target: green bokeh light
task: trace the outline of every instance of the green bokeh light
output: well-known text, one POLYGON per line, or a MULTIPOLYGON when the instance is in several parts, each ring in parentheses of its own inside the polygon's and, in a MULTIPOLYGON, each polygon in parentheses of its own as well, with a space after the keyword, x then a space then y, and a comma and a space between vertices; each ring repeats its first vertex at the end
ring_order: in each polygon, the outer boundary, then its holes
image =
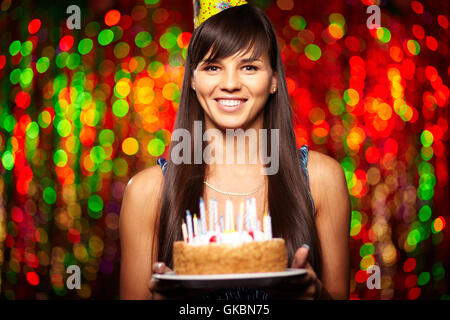
POLYGON ((8 132, 12 132, 14 130, 16 123, 16 119, 11 115, 6 115, 3 121, 2 125, 4 129, 8 132))
POLYGON ((14 166, 14 158, 12 154, 9 150, 6 150, 2 155, 2 163, 3 167, 7 170, 12 170, 12 169, 14 166))
POLYGON ((94 212, 99 212, 103 210, 103 202, 102 198, 98 195, 94 194, 95 195, 90 196, 88 200, 88 208, 94 212))
POLYGON ((32 69, 31 68, 27 68, 23 70, 20 76, 20 81, 22 85, 26 87, 27 86, 32 82, 34 74, 32 69))
POLYGON ((307 57, 309 59, 313 61, 317 61, 321 56, 321 51, 320 47, 314 44, 310 44, 306 46, 304 50, 307 57))
POLYGON ((150 154, 151 155, 157 157, 163 154, 165 150, 165 145, 163 141, 157 138, 150 140, 149 144, 148 145, 148 151, 150 154))
POLYGON ((79 66, 80 62, 81 62, 81 58, 79 54, 77 53, 72 53, 68 56, 67 60, 66 65, 67 63, 67 69, 68 67, 71 71, 72 70, 79 66))
POLYGON ((56 191, 51 187, 46 187, 43 192, 43 197, 44 201, 48 204, 54 204, 56 201, 56 191))
POLYGON ((14 56, 20 52, 22 45, 21 47, 21 42, 19 40, 15 40, 17 41, 14 41, 10 44, 9 51, 12 57, 13 56, 14 56))
POLYGON ((306 27, 306 23, 305 19, 301 16, 297 15, 293 15, 289 20, 289 23, 292 29, 299 31, 304 29, 306 27))
POLYGON ((99 141, 100 145, 105 146, 111 146, 113 143, 115 139, 115 135, 113 131, 109 129, 105 129, 101 131, 99 135, 99 141))
POLYGON ((390 31, 386 28, 384 27, 380 27, 382 28, 378 28, 376 32, 378 40, 384 43, 388 43, 391 39, 391 35, 390 31))
POLYGON ((85 38, 80 41, 78 45, 78 50, 80 54, 85 55, 89 53, 92 50, 93 46, 93 41, 89 38, 85 38))
POLYGON ((100 146, 96 146, 92 148, 90 152, 90 156, 92 160, 95 164, 99 164, 104 161, 105 157, 106 157, 105 152, 105 150, 100 146))
POLYGON ((27 56, 32 52, 33 46, 32 42, 30 41, 25 41, 22 45, 20 50, 23 57, 27 56))
POLYGON ((39 73, 43 73, 47 71, 49 67, 50 63, 50 61, 48 57, 41 57, 36 63, 36 68, 39 73))
POLYGON ((152 38, 150 34, 151 33, 149 33, 145 31, 141 31, 136 35, 135 40, 136 45, 140 48, 143 48, 147 46, 151 43, 152 38))
POLYGON ((177 35, 171 32, 167 32, 163 34, 160 39, 160 46, 165 49, 167 50, 173 48, 177 43, 177 35))
POLYGON ((15 68, 17 69, 12 70, 10 74, 10 80, 13 85, 16 85, 20 80, 21 72, 20 68, 15 68))
POLYGON ((424 130, 421 135, 420 138, 421 142, 424 147, 430 147, 433 143, 434 138, 432 133, 430 131, 426 130, 424 130))
POLYGON ((69 136, 72 130, 72 126, 69 120, 65 119, 59 122, 57 126, 57 130, 58 134, 62 137, 66 137, 69 136))
POLYGON ((27 126, 26 133, 27 137, 31 139, 35 139, 38 137, 39 133, 39 125, 35 122, 34 121, 28 124, 30 125, 27 126))
POLYGON ((415 40, 408 40, 407 45, 408 49, 412 55, 418 55, 420 52, 420 44, 415 40))
POLYGON ((65 150, 60 149, 56 151, 53 156, 53 160, 56 166, 60 167, 64 167, 67 163, 68 161, 68 157, 66 152, 65 151, 65 150))
POLYGON ((56 56, 55 62, 59 69, 60 68, 64 68, 66 66, 67 60, 67 59, 69 55, 67 52, 64 51, 60 53, 56 56))
POLYGON ((371 243, 365 243, 367 244, 362 245, 360 249, 360 255, 362 258, 367 255, 373 255, 375 251, 375 248, 373 244, 371 243))
POLYGON ((113 107, 112 109, 114 114, 118 117, 123 117, 128 113, 129 109, 129 105, 127 101, 122 99, 118 99, 118 100, 114 102, 113 107))
POLYGON ((414 229, 408 234, 407 239, 407 241, 409 245, 413 246, 418 244, 421 240, 421 235, 419 230, 415 229, 414 229))
POLYGON ((329 20, 330 24, 337 24, 342 27, 344 27, 345 23, 345 19, 343 15, 339 13, 332 13, 331 15, 330 13, 329 20))
POLYGON ((419 217, 420 221, 424 222, 428 221, 431 217, 432 213, 431 209, 428 205, 424 205, 419 212, 419 217))
POLYGON ((417 283, 421 286, 425 285, 429 282, 431 277, 429 272, 421 272, 419 276, 418 277, 417 283))
POLYGON ((105 46, 109 44, 113 41, 114 37, 114 32, 109 29, 104 29, 106 30, 102 30, 98 35, 98 41, 100 45, 105 46))

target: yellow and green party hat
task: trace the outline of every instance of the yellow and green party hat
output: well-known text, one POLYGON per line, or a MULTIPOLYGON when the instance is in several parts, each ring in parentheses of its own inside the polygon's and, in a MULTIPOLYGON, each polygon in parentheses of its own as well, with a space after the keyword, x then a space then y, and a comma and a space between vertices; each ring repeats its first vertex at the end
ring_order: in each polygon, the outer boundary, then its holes
POLYGON ((194 30, 199 26, 205 21, 209 18, 216 14, 221 12, 229 8, 246 4, 248 3, 244 0, 224 0, 220 1, 200 0, 193 0, 194 14, 194 30))

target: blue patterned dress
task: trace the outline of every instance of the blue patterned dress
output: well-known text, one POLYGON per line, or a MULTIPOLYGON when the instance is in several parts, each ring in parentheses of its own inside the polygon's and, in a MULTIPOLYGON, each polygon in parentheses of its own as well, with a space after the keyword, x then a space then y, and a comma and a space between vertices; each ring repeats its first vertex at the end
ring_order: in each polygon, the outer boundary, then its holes
MULTIPOLYGON (((265 291, 256 289, 248 288, 234 288, 232 289, 219 289, 211 291, 206 294, 201 296, 199 300, 267 300, 269 297, 265 291)), ((315 215, 315 209, 313 200, 310 192, 309 183, 309 177, 307 169, 308 155, 309 149, 307 145, 302 145, 299 150, 300 150, 300 162, 301 166, 304 171, 307 178, 308 190, 308 195, 312 204, 313 211, 312 214, 315 215)), ((167 168, 167 160, 161 157, 157 161, 161 168, 164 176, 167 168)))

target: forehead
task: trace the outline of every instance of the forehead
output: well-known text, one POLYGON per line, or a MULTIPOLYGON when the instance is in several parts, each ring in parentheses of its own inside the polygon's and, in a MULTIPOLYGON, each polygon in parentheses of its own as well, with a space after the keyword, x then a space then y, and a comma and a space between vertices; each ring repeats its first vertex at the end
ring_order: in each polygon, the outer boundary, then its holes
POLYGON ((264 63, 268 62, 269 60, 268 53, 265 51, 261 54, 259 56, 255 55, 255 51, 253 49, 247 50, 241 50, 230 56, 212 59, 211 58, 212 49, 210 49, 201 62, 204 63, 222 61, 220 62, 231 61, 242 61, 249 62, 253 60, 259 60, 264 63))

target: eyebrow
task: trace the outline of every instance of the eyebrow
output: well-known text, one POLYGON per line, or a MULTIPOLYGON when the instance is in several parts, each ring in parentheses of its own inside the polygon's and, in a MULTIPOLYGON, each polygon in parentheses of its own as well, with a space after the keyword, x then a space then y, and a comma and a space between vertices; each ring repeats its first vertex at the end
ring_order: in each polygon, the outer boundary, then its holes
MULTIPOLYGON (((257 61, 262 62, 263 62, 263 61, 257 58, 247 58, 245 59, 241 59, 240 61, 241 65, 243 63, 249 63, 257 61)), ((202 60, 202 65, 204 64, 213 63, 217 63, 218 61, 218 59, 213 60, 210 61, 202 60)))

